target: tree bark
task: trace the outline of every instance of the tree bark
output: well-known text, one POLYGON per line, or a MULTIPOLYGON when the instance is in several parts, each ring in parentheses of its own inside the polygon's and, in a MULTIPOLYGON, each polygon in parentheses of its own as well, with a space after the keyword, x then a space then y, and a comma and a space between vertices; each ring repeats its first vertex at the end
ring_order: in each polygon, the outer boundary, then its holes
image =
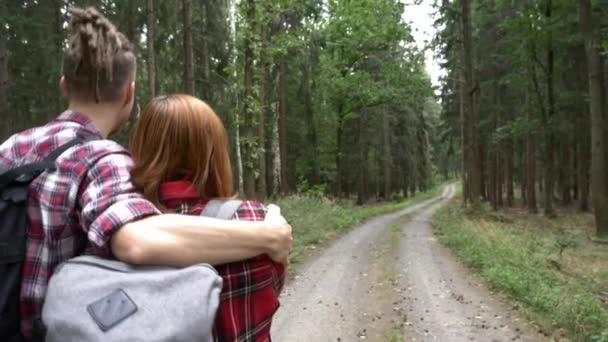
MULTIPOLYGON (((8 54, 7 39, 8 33, 6 28, 2 19, 0 19, 0 119, 0 143, 6 139, 11 133, 11 121, 9 113, 8 98, 9 77, 8 62, 8 54)), ((0 18, 6 18, 8 15, 7 1, 0 1, 0 18)))
POLYGON ((251 100, 253 100, 253 62, 254 58, 253 43, 253 32, 255 17, 255 4, 254 0, 247 0, 246 16, 247 24, 246 40, 243 55, 244 61, 243 82, 243 104, 244 132, 245 140, 243 145, 244 155, 244 188, 246 198, 255 198, 255 171, 256 163, 255 163, 257 151, 255 146, 253 111, 251 100))
POLYGON ((155 50, 156 28, 156 21, 155 0, 147 0, 147 37, 146 41, 147 47, 147 60, 148 82, 148 87, 149 93, 151 97, 155 97, 157 88, 156 81, 156 54, 155 50))
POLYGON ((590 145, 589 147, 588 136, 585 134, 583 139, 579 143, 577 147, 578 165, 577 163, 578 173, 578 209, 585 212, 589 210, 589 170, 590 166, 589 159, 590 158, 589 154, 590 145))
MULTIPOLYGON (((499 154, 498 144, 495 144, 490 151, 490 170, 489 195, 489 199, 492 206, 493 210, 498 210, 497 192, 498 186, 498 177, 497 173, 499 172, 498 166, 498 162, 499 154)), ((495 131, 499 128, 498 125, 499 107, 498 82, 496 79, 493 83, 493 105, 492 115, 494 130, 495 131)))
POLYGON ((210 77, 210 67, 209 38, 209 18, 208 14, 209 12, 208 8, 209 4, 209 1, 205 0, 200 2, 201 4, 201 13, 202 23, 201 32, 202 36, 201 45, 201 57, 202 77, 203 75, 202 83, 201 96, 204 100, 209 101, 212 95, 211 88, 212 87, 210 77))
POLYGON ((367 109, 362 109, 359 114, 358 139, 358 179, 357 204, 362 205, 367 201, 368 165, 367 157, 369 144, 367 142, 367 109))
POLYGON ((383 197, 385 200, 389 200, 391 196, 392 185, 391 182, 391 171, 392 167, 391 152, 391 138, 389 116, 385 106, 383 106, 383 133, 382 131, 383 137, 383 175, 384 173, 383 182, 384 187, 383 192, 383 197))
POLYGON ((514 206, 514 155, 513 141, 512 138, 508 137, 505 148, 506 158, 505 172, 506 174, 505 180, 506 184, 506 204, 509 208, 514 206))
POLYGON ((194 68, 192 34, 192 23, 191 0, 182 0, 183 33, 184 57, 184 92, 188 94, 194 95, 194 68))
POLYGON ((280 185, 281 189, 281 193, 285 195, 289 192, 289 188, 287 164, 287 89, 287 64, 285 56, 281 56, 279 63, 279 140, 281 172, 280 174, 281 180, 280 185))
POLYGON ((343 192, 343 157, 342 152, 343 146, 343 127, 344 123, 343 104, 339 103, 337 115, 338 115, 336 127, 336 192, 336 196, 338 197, 342 196, 343 192))
POLYGON ((481 192, 481 176, 479 170, 479 156, 477 147, 476 134, 475 98, 474 79, 474 68, 473 45, 471 13, 471 4, 470 0, 461 0, 462 11, 461 18, 462 23, 463 49, 463 56, 465 80, 464 89, 464 122, 467 139, 465 148, 467 151, 468 166, 466 171, 468 174, 466 178, 469 184, 470 198, 471 203, 475 205, 479 203, 481 192))
MULTIPOLYGON (((551 124, 555 110, 554 87, 554 55, 552 34, 550 31, 547 43, 547 70, 546 74, 547 82, 547 92, 548 106, 547 115, 544 122, 545 126, 545 135, 546 147, 544 164, 545 176, 545 181, 543 198, 544 206, 544 214, 548 217, 553 217, 556 215, 553 203, 555 180, 554 159, 555 141, 553 131, 551 124)), ((546 0, 545 16, 550 22, 552 15, 552 0, 546 0)))
POLYGON ((601 68, 600 63, 599 43, 596 35, 593 29, 593 21, 590 0, 579 0, 579 20, 581 32, 584 40, 587 62, 589 78, 589 90, 591 138, 591 171, 592 197, 595 216, 596 229, 596 233, 598 237, 604 238, 608 237, 608 199, 607 182, 605 174, 606 167, 605 150, 606 149, 604 137, 605 122, 602 104, 601 68))
POLYGON ((571 177, 574 173, 572 156, 571 149, 571 144, 567 141, 562 141, 562 148, 560 174, 560 181, 562 196, 561 195, 562 205, 567 206, 572 203, 572 186, 571 177))
POLYGON ((282 168, 280 155, 279 132, 279 123, 278 104, 273 106, 272 115, 272 144, 271 142, 272 150, 272 182, 271 180, 273 194, 278 194, 281 188, 281 170, 282 168))
POLYGON ((259 53, 259 64, 261 69, 259 87, 259 106, 260 110, 258 116, 258 145, 261 150, 259 154, 258 161, 259 175, 257 179, 257 190, 258 198, 262 200, 267 197, 267 186, 266 179, 267 175, 266 168, 266 158, 267 154, 265 149, 266 143, 266 117, 267 113, 266 92, 266 81, 268 74, 268 68, 266 52, 268 42, 267 27, 260 27, 260 33, 262 42, 259 53))
MULTIPOLYGON (((538 213, 538 210, 536 198, 536 154, 535 131, 529 129, 526 135, 526 183, 527 187, 526 190, 527 206, 529 214, 534 214, 538 213)), ((526 97, 528 122, 533 122, 534 118, 534 112, 531 103, 530 95, 528 90, 526 97)))

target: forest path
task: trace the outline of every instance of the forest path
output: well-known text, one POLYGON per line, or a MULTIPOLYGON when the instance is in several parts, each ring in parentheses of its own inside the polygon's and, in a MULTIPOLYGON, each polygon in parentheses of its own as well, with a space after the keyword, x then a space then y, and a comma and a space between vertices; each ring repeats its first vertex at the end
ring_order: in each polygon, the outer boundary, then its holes
POLYGON ((433 213, 455 194, 455 186, 447 186, 442 196, 419 203, 395 213, 379 216, 352 230, 314 258, 299 266, 281 297, 281 306, 273 323, 273 340, 281 342, 303 341, 459 341, 542 341, 531 329, 517 319, 509 308, 496 299, 482 286, 433 237, 429 220, 433 213))

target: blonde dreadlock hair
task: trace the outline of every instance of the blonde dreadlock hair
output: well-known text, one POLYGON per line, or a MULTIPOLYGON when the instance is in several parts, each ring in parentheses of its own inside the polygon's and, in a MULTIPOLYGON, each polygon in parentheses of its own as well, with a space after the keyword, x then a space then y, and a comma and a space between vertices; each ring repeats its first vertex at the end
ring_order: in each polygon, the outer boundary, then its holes
POLYGON ((64 55, 63 72, 67 87, 70 96, 75 96, 82 100, 93 100, 97 103, 102 102, 109 102, 118 100, 126 84, 135 78, 136 60, 132 45, 124 35, 105 17, 92 7, 85 8, 72 8, 69 12, 71 16, 69 46, 64 55))

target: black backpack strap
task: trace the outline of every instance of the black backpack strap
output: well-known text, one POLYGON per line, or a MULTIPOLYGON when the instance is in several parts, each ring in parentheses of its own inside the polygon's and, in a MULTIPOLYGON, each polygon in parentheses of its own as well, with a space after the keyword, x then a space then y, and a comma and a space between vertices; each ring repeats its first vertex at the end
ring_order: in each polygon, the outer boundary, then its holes
POLYGON ((87 140, 84 137, 78 136, 76 138, 62 145, 50 153, 44 160, 23 165, 10 170, 0 175, 0 189, 5 187, 20 177, 23 176, 27 178, 26 180, 30 180, 46 170, 55 168, 55 161, 59 156, 70 148, 75 146, 87 140))

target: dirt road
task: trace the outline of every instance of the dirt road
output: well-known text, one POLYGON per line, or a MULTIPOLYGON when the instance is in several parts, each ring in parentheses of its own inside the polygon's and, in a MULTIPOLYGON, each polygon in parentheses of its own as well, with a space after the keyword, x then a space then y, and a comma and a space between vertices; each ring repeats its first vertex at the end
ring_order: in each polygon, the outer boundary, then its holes
POLYGON ((429 220, 433 212, 454 195, 454 186, 449 186, 441 197, 429 200, 395 213, 374 218, 341 238, 319 255, 297 268, 295 278, 288 285, 281 299, 281 307, 273 323, 273 340, 281 342, 286 341, 472 341, 542 341, 531 329, 517 320, 509 308, 497 300, 464 269, 460 266, 453 256, 434 240, 429 220))

